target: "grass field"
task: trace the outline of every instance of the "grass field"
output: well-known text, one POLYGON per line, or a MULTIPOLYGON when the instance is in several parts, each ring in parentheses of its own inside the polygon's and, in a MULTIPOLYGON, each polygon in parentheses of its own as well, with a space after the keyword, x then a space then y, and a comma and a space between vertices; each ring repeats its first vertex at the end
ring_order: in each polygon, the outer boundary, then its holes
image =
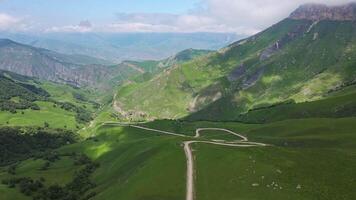
MULTIPOLYGON (((247 148, 223 147, 204 144, 193 144, 196 166, 196 200, 222 199, 226 200, 241 199, 350 199, 356 198, 356 193, 353 189, 356 185, 354 171, 356 167, 356 135, 354 131, 355 118, 345 118, 343 119, 314 119, 292 120, 261 125, 254 124, 201 122, 158 121, 146 124, 144 126, 190 135, 194 135, 196 128, 220 127, 229 129, 249 137, 250 141, 263 142, 274 145, 270 147, 255 147, 247 148)), ((118 127, 114 125, 107 125, 97 128, 95 138, 61 148, 59 152, 83 152, 102 165, 94 174, 92 178, 97 185, 94 190, 99 194, 93 199, 102 200, 112 199, 139 200, 145 199, 149 200, 185 199, 185 177, 186 163, 182 143, 185 139, 172 136, 164 136, 148 131, 127 127, 118 127)), ((51 167, 49 171, 41 175, 46 177, 49 181, 64 184, 75 170, 65 158, 51 167), (64 177, 58 180, 54 174, 60 174, 64 177)), ((29 160, 20 164, 18 171, 19 175, 38 177, 38 166, 40 161, 29 160)), ((13 191, 0 186, 1 193, 21 200, 25 198, 13 191)), ((222 139, 231 139, 230 135, 224 138, 225 133, 211 132, 207 136, 222 139)), ((1 173, 0 179, 4 177, 6 173, 1 173)))
POLYGON ((262 108, 257 110, 253 110, 243 115, 240 115, 239 120, 249 122, 262 123, 278 121, 289 119, 317 118, 334 118, 353 117, 355 116, 356 106, 355 100, 356 96, 355 90, 355 86, 350 86, 338 91, 331 93, 326 97, 322 100, 300 103, 283 104, 272 107, 262 108))
POLYGON ((93 104, 88 101, 92 101, 95 102, 100 100, 100 98, 92 91, 84 89, 75 88, 68 85, 55 84, 51 82, 42 82, 39 86, 47 91, 51 96, 51 98, 57 101, 62 102, 68 102, 73 104, 77 106, 85 106, 88 110, 93 111, 95 111, 94 107, 93 109, 93 104), (73 95, 77 94, 83 97, 83 100, 76 99, 73 95))
POLYGON ((237 141, 241 139, 242 138, 235 136, 237 135, 231 135, 233 134, 224 131, 218 130, 203 130, 205 131, 200 131, 200 138, 210 140, 216 140, 233 141, 237 141))
POLYGON ((197 198, 206 200, 213 199, 326 199, 356 199, 356 193, 353 189, 356 185, 356 178, 354 174, 356 166, 356 135, 353 129, 356 118, 350 119, 324 119, 294 120, 259 126, 253 126, 245 132, 251 140, 269 143, 276 146, 259 148, 228 148, 202 144, 195 145, 197 168, 197 198))
MULTIPOLYGON (((172 199, 183 199, 185 195, 185 161, 184 155, 180 140, 174 137, 169 137, 161 136, 132 128, 126 128, 105 126, 98 129, 96 140, 87 140, 80 143, 62 148, 59 152, 81 152, 85 153, 93 159, 100 162, 101 167, 93 174, 93 179, 99 186, 94 190, 100 193, 95 199, 172 199)), ((54 181, 57 182, 57 173, 64 177, 70 176, 73 171, 73 168, 67 168, 69 164, 65 161, 58 161, 57 165, 53 166, 55 171, 48 171, 52 176, 45 177, 50 182, 54 181)), ((22 167, 19 167, 19 176, 23 175, 33 177, 38 177, 38 164, 33 161, 29 160, 20 164, 27 166, 26 173, 22 173, 22 167)), ((4 189, 4 195, 13 196, 15 189, 8 190, 4 189)), ((0 176, 0 179, 9 177, 4 171, 0 176)), ((27 199, 16 196, 16 199, 27 199)), ((66 183, 63 179, 59 184, 66 183)))
POLYGON ((183 199, 185 188, 185 179, 182 175, 185 171, 185 158, 179 140, 173 137, 164 137, 155 135, 150 132, 129 128, 104 127, 99 130, 98 142, 88 141, 85 145, 81 145, 70 147, 64 151, 72 151, 72 148, 79 148, 92 157, 101 163, 101 166, 94 175, 95 182, 99 184, 97 190, 101 193, 94 199, 183 199))
POLYGON ((68 85, 59 84, 46 81, 41 81, 17 75, 12 79, 1 76, 0 78, 2 82, 1 97, 0 122, 0 126, 24 126, 43 127, 45 123, 49 125, 50 128, 57 128, 77 130, 85 126, 85 124, 91 120, 90 117, 93 116, 100 106, 96 101, 99 100, 91 91, 84 88, 75 88, 68 85))
MULTIPOLYGON (((125 62, 121 65, 114 65, 109 68, 118 76, 112 75, 110 80, 96 80, 98 88, 78 88, 5 73, 0 79, 0 126, 40 127, 70 129, 79 136, 56 141, 60 147, 53 152, 44 152, 51 140, 44 140, 43 145, 32 145, 36 135, 4 135, 1 162, 7 164, 18 161, 16 169, 11 166, 0 166, 0 196, 0 200, 30 200, 20 185, 25 183, 20 181, 16 188, 7 188, 1 181, 11 178, 28 177, 35 179, 45 178, 46 189, 56 184, 65 192, 78 192, 83 198, 94 192, 93 200, 182 200, 186 198, 187 164, 194 163, 194 172, 195 200, 356 200, 356 55, 356 24, 352 21, 321 20, 314 24, 311 20, 286 19, 255 35, 230 45, 218 51, 187 50, 162 61, 125 62), (194 138, 197 128, 216 128, 227 129, 247 137, 251 143, 235 141, 242 138, 217 130, 203 130, 200 138, 194 138), (157 120, 138 125, 143 127, 125 126, 114 121, 128 122, 155 119, 176 119, 172 120, 157 120), (151 129, 177 133, 164 135, 151 129), (41 155, 32 155, 32 148, 41 151, 41 155), (44 159, 52 160, 49 168, 43 167, 48 162, 44 159), (72 182, 79 185, 78 189, 67 184, 72 182), (34 156, 42 156, 42 159, 26 159, 34 156), (60 160, 48 157, 58 155, 60 160), (220 143, 212 140, 225 140, 220 143)), ((50 194, 43 188, 33 193, 50 194)), ((4 128, 4 133, 18 133, 4 128)), ((31 129, 28 133, 33 134, 40 129, 31 129)), ((41 140, 49 135, 40 135, 41 140)))
POLYGON ((0 189, 1 197, 2 199, 11 200, 30 200, 33 198, 27 197, 25 196, 17 191, 18 190, 13 189, 9 189, 7 186, 3 185, 0 184, 0 189))
POLYGON ((15 115, 11 113, 6 111, 0 111, 0 125, 15 126, 39 126, 43 127, 45 122, 47 122, 51 128, 63 128, 72 129, 72 130, 76 129, 77 123, 75 117, 75 113, 64 110, 58 107, 53 107, 53 103, 40 101, 35 103, 42 109, 37 111, 29 109, 23 111, 23 115, 19 109, 15 115))

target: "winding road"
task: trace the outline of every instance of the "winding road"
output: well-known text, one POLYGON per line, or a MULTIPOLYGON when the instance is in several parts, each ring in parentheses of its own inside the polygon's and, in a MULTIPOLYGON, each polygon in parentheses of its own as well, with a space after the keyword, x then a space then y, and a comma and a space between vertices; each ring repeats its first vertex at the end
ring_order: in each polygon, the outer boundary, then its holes
POLYGON ((174 136, 194 139, 196 140, 189 140, 184 142, 184 151, 186 156, 187 166, 187 170, 186 174, 187 178, 186 189, 186 200, 195 200, 195 189, 194 184, 195 186, 194 179, 195 175, 194 158, 192 149, 191 145, 195 143, 200 143, 216 145, 222 146, 233 147, 262 147, 269 146, 268 144, 253 142, 249 142, 247 137, 227 129, 217 128, 200 128, 196 129, 195 136, 193 137, 181 134, 165 131, 134 125, 130 124, 114 123, 123 126, 127 126, 135 128, 159 133, 174 136), (197 140, 201 135, 203 131, 208 131, 211 130, 226 132, 240 138, 238 141, 230 142, 224 140, 218 141, 213 141, 197 140))

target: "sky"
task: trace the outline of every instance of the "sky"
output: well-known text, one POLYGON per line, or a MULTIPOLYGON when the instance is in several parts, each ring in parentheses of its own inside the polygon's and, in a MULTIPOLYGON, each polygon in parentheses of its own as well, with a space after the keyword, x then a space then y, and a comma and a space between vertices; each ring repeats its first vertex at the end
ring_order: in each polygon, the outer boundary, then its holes
POLYGON ((139 32, 232 32, 242 35, 251 35, 260 31, 285 18, 300 5, 307 3, 321 3, 333 5, 348 3, 356 0, 238 0, 0 0, 0 31, 27 32, 139 32))

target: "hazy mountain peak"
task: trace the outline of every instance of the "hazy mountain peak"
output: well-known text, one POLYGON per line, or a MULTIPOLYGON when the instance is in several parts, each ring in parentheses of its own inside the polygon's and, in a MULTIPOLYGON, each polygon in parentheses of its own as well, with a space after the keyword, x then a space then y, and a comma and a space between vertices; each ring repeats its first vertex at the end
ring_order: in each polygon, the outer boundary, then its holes
POLYGON ((346 21, 351 21, 356 20, 356 3, 351 3, 347 4, 338 6, 328 6, 324 4, 305 4, 301 6, 293 12, 290 16, 290 18, 300 20, 300 19, 304 19, 316 21, 325 20, 346 21))
POLYGON ((9 39, 0 39, 0 46, 5 46, 10 44, 14 44, 15 42, 9 39))

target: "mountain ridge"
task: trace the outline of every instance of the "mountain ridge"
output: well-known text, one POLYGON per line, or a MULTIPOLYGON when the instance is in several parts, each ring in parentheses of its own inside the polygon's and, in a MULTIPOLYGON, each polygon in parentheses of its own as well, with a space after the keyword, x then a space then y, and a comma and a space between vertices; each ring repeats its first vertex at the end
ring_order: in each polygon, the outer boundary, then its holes
POLYGON ((98 77, 106 76, 109 73, 104 71, 104 67, 100 65, 85 65, 73 63, 69 63, 65 60, 59 59, 64 56, 51 51, 22 44, 6 39, 0 41, 0 69, 15 72, 22 75, 33 77, 37 77, 41 79, 62 83, 65 83, 76 86, 86 86, 93 85, 98 77))
POLYGON ((100 64, 90 64, 91 61, 95 61, 97 59, 84 56, 77 57, 73 55, 66 55, 49 50, 15 42, 9 39, 0 39, 0 69, 17 73, 26 76, 39 78, 45 80, 72 85, 76 87, 86 87, 108 91, 116 85, 121 84, 125 81, 140 75, 144 74, 146 78, 167 68, 174 65, 188 60, 194 57, 211 52, 208 50, 202 50, 188 49, 180 52, 166 59, 158 61, 124 61, 119 64, 104 65, 100 64))
POLYGON ((334 6, 330 6, 323 4, 305 4, 301 6, 292 13, 289 17, 289 18, 299 20, 303 19, 315 21, 327 20, 346 21, 352 21, 356 20, 356 3, 354 2, 349 4, 334 6))
POLYGON ((353 21, 323 20, 316 22, 312 20, 287 18, 258 34, 234 43, 218 51, 181 64, 162 73, 150 81, 134 86, 124 87, 120 89, 117 97, 123 108, 151 114, 150 118, 160 118, 176 119, 188 116, 193 120, 237 120, 239 115, 256 108, 269 106, 293 100, 298 103, 323 99, 325 94, 330 90, 355 79, 352 66, 352 62, 356 52, 351 44, 356 40, 356 27, 353 21))
POLYGON ((113 34, 97 33, 48 33, 36 34, 22 33, 0 32, 0 37, 4 38, 8 38, 15 41, 37 47, 51 50, 56 52, 73 55, 85 55, 101 59, 107 60, 114 63, 119 63, 125 60, 159 60, 164 59, 188 48, 216 50, 236 40, 245 37, 234 33, 117 33, 113 34))

